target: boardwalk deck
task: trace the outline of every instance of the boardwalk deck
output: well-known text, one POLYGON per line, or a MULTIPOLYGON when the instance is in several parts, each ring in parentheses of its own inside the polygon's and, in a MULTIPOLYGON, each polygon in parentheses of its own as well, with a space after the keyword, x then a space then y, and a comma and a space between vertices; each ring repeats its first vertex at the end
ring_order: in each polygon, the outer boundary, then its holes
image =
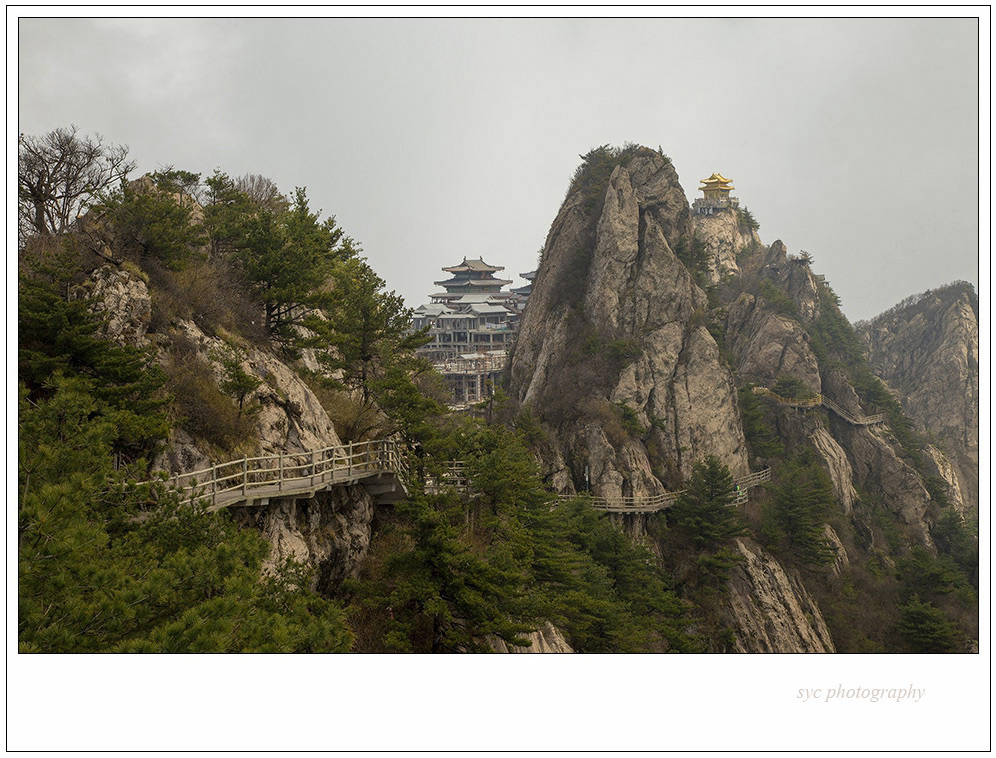
POLYGON ((167 486, 179 490, 185 501, 204 500, 208 502, 208 510, 214 511, 231 506, 261 504, 278 497, 310 497, 319 491, 347 484, 361 484, 381 503, 395 502, 408 496, 401 475, 405 469, 404 461, 396 444, 388 440, 376 440, 348 445, 339 445, 298 453, 283 453, 238 459, 197 471, 171 476, 164 481, 167 486))
POLYGON ((766 396, 786 406, 800 408, 807 408, 821 406, 825 407, 849 423, 856 426, 867 426, 885 422, 885 414, 877 414, 869 416, 857 416, 851 413, 835 402, 821 394, 806 398, 786 398, 763 387, 754 387, 754 393, 766 396))

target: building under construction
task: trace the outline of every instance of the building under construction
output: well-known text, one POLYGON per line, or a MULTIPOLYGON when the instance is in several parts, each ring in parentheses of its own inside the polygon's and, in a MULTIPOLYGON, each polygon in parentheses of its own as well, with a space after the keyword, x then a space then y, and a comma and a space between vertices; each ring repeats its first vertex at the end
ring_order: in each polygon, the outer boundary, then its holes
POLYGON ((512 281, 494 277, 505 267, 489 265, 481 259, 464 259, 459 265, 442 268, 452 277, 434 283, 443 289, 430 295, 430 302, 414 310, 413 324, 416 329, 428 328, 431 341, 419 350, 446 379, 453 393, 454 405, 463 406, 479 402, 492 394, 504 367, 518 327, 518 317, 525 305, 535 271, 523 276, 530 283, 525 287, 510 291, 502 289, 512 281))

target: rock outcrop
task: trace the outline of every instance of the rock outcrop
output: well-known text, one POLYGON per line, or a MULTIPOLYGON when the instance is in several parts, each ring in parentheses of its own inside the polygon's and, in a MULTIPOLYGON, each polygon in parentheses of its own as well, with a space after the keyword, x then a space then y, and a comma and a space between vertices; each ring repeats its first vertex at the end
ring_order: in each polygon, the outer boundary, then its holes
POLYGON ((897 394, 905 413, 924 431, 936 439, 953 468, 962 496, 969 507, 978 508, 979 424, 979 346, 978 296, 968 283, 957 283, 911 298, 857 328, 867 347, 870 363, 897 394))
POLYGON ((93 310, 107 319, 99 335, 116 343, 140 346, 148 344, 145 336, 151 322, 152 302, 145 280, 127 270, 105 265, 93 272, 87 282, 76 289, 73 294, 75 298, 92 298, 94 302, 93 310))
POLYGON ((605 186, 585 184, 585 175, 574 185, 551 228, 511 362, 511 394, 521 405, 529 406, 546 426, 556 431, 554 446, 543 455, 552 483, 568 493, 586 483, 595 494, 633 496, 657 494, 689 477, 694 462, 711 453, 719 457, 737 476, 747 472, 746 453, 732 378, 706 325, 707 298, 676 254, 691 244, 692 225, 689 207, 670 161, 655 151, 639 147, 628 161, 615 166, 605 186))
POLYGON ((763 387, 771 387, 781 376, 798 378, 814 394, 820 393, 822 389, 818 362, 809 345, 809 338, 799 321, 766 308, 764 299, 744 292, 729 308, 726 322, 727 336, 737 362, 737 373, 741 380, 763 387))
POLYGON ((721 209, 711 215, 693 216, 694 232, 699 244, 704 246, 708 259, 710 284, 717 284, 727 275, 741 273, 736 259, 742 251, 749 250, 761 244, 757 231, 751 229, 742 223, 736 210, 731 209, 721 209))
POLYGON ((819 608, 810 596, 797 572, 785 570, 779 562, 756 545, 747 540, 737 539, 734 547, 743 560, 732 571, 728 584, 730 617, 734 631, 736 652, 835 652, 835 648, 819 608))
POLYGON ((239 507, 231 509, 238 523, 259 530, 273 547, 263 571, 272 570, 289 558, 316 568, 316 585, 322 591, 334 591, 345 578, 356 578, 361 562, 369 550, 374 509, 373 499, 361 485, 350 485, 319 492, 312 498, 289 498, 275 499, 265 506, 239 507))
POLYGON ((525 647, 510 646, 501 639, 495 636, 489 637, 488 641, 496 653, 573 653, 573 650, 559 629, 547 621, 540 629, 523 636, 530 643, 525 647))

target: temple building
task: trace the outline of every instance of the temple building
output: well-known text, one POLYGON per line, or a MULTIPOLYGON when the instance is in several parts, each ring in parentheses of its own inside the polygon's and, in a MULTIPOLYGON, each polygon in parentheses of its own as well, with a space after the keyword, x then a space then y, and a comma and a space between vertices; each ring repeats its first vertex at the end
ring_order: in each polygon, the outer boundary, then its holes
POLYGON ((415 309, 413 323, 416 329, 429 327, 432 341, 419 350, 434 363, 498 351, 505 351, 510 348, 517 328, 518 314, 513 302, 514 294, 501 289, 512 281, 493 277, 505 267, 488 265, 482 258, 469 260, 465 258, 461 264, 442 270, 453 275, 449 279, 433 282, 445 290, 430 295, 431 303, 415 309))
POLYGON ((511 290, 502 289, 512 281, 495 277, 504 267, 487 264, 482 258, 464 259, 459 265, 442 268, 451 277, 433 283, 442 289, 430 295, 430 303, 419 306, 413 312, 413 325, 415 329, 429 328, 430 342, 419 349, 419 353, 429 359, 446 380, 452 392, 454 408, 464 407, 481 401, 492 395, 508 360, 508 353, 515 339, 521 313, 529 297, 536 271, 521 274, 528 284, 511 290))
POLYGON ((516 309, 520 314, 523 311, 531 293, 534 280, 537 274, 537 269, 530 272, 520 273, 520 276, 528 282, 525 286, 517 288, 510 288, 513 295, 513 302, 516 309))
POLYGON ((732 180, 718 173, 714 173, 709 177, 700 181, 702 185, 699 189, 703 192, 703 197, 695 200, 692 206, 692 212, 696 215, 711 215, 717 211, 728 208, 739 209, 739 199, 730 195, 731 190, 736 189, 731 185, 732 180))

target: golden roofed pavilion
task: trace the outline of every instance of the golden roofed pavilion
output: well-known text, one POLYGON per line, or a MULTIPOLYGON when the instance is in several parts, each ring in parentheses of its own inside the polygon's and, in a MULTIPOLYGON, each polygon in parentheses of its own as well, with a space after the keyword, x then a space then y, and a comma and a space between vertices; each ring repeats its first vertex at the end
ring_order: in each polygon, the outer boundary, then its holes
POLYGON ((730 191, 734 189, 731 183, 731 179, 724 177, 718 173, 713 173, 711 176, 700 181, 702 185, 699 189, 703 192, 706 198, 719 197, 724 197, 728 196, 730 191))

